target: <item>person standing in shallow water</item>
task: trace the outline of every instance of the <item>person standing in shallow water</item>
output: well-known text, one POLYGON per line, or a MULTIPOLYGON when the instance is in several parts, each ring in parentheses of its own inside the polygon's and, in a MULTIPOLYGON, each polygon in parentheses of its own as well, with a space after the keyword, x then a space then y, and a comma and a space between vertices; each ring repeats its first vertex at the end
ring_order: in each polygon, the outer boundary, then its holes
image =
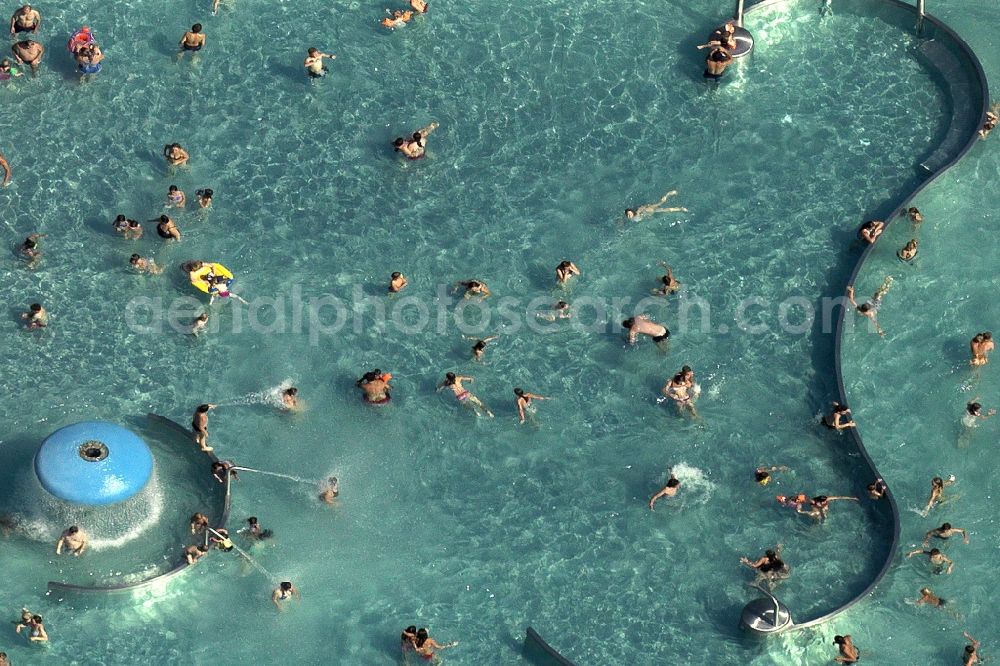
POLYGON ((988 353, 994 349, 995 345, 992 339, 992 333, 988 331, 977 334, 970 342, 970 350, 972 358, 970 364, 974 366, 980 366, 988 363, 988 353))
POLYGON ((203 452, 209 452, 213 451, 213 447, 207 446, 209 433, 207 429, 208 421, 208 411, 216 407, 216 405, 206 403, 198 406, 192 418, 192 428, 194 432, 194 440, 203 452))
POLYGON ((11 179, 11 169, 7 161, 1 152, 0 155, 0 169, 3 169, 4 175, 2 182, 2 186, 5 187, 8 185, 11 179))
POLYGON ((849 664, 858 662, 860 657, 860 653, 854 644, 851 635, 838 635, 834 637, 833 643, 839 647, 839 656, 834 658, 834 662, 849 664))
POLYGON ((301 602, 301 596, 297 588, 294 587, 291 582, 286 581, 281 583, 272 593, 272 601, 279 611, 284 609, 281 602, 295 597, 301 602))
POLYGON ((308 49, 307 55, 304 61, 304 66, 310 78, 321 78, 327 75, 327 71, 323 64, 323 59, 336 59, 335 55, 325 53, 320 51, 317 48, 313 47, 308 49))
POLYGON ((60 555, 64 546, 67 548, 67 551, 78 557, 85 551, 88 541, 86 533, 75 525, 70 527, 61 534, 56 546, 56 554, 60 555))
POLYGON ((196 52, 201 50, 206 42, 206 37, 202 32, 202 25, 196 22, 189 31, 185 32, 179 43, 180 49, 177 55, 178 58, 183 58, 185 52, 196 52))

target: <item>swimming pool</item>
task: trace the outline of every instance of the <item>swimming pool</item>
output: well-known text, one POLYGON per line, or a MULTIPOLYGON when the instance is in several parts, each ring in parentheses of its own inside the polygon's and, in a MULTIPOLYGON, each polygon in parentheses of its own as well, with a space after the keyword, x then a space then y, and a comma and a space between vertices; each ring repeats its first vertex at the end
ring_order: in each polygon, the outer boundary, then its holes
POLYGON ((3 401, 4 443, 39 439, 68 421, 165 413, 182 423, 202 400, 223 403, 211 422, 217 452, 247 465, 315 480, 336 473, 344 488, 339 507, 318 506, 314 486, 249 474, 235 488, 233 523, 256 514, 278 537, 252 555, 271 577, 216 552, 183 577, 128 604, 85 598, 39 598, 56 565, 38 558, 33 543, 11 539, 0 558, 17 576, 0 594, 5 608, 25 604, 46 615, 53 645, 40 654, 19 643, 6 648, 16 663, 82 651, 107 664, 157 660, 392 663, 399 629, 414 622, 462 645, 445 655, 452 663, 517 663, 524 627, 530 623, 579 664, 652 662, 671 651, 697 661, 780 663, 829 653, 829 628, 762 644, 746 643, 734 624, 751 593, 737 559, 782 542, 795 574, 779 591, 799 618, 826 613, 862 590, 884 561, 891 525, 868 504, 839 506, 820 528, 775 509, 773 494, 788 491, 852 494, 864 488, 850 444, 815 428, 815 416, 835 396, 831 337, 803 324, 805 304, 787 306, 788 324, 752 334, 736 326, 774 322, 784 299, 800 295, 809 305, 848 277, 854 256, 847 248, 857 222, 890 207, 919 181, 918 167, 947 131, 946 95, 926 65, 907 56, 916 40, 876 11, 838 4, 821 22, 810 2, 760 10, 747 21, 759 45, 718 90, 703 87, 695 43, 729 9, 702 2, 679 6, 548 3, 433 12, 394 34, 375 26, 382 6, 243 3, 211 20, 203 6, 94 8, 45 11, 48 35, 66 35, 83 21, 95 27, 109 57, 103 74, 81 87, 53 36, 45 76, 0 91, 3 98, 29 101, 15 129, 38 128, 35 139, 2 146, 15 169, 15 185, 0 192, 10 238, 46 231, 44 263, 31 273, 9 260, 2 269, 16 309, 38 298, 53 312, 53 326, 41 336, 23 335, 11 315, 0 362, 17 401, 3 401), (532 298, 557 301, 551 270, 566 257, 584 270, 568 300, 609 306, 604 317, 580 306, 577 320, 594 326, 509 331, 493 344, 482 366, 468 362, 468 343, 450 319, 458 300, 439 295, 438 285, 477 276, 522 313, 532 298), (234 269, 239 293, 257 303, 256 320, 217 307, 219 329, 197 341, 172 331, 141 333, 151 309, 193 293, 175 266, 190 257, 217 260, 234 269), (638 302, 655 284, 660 259, 669 261, 686 287, 679 299, 644 306, 674 331, 670 352, 624 348, 609 304, 616 298, 638 302), (212 186, 217 198, 210 215, 180 214, 183 242, 167 247, 153 236, 128 244, 109 233, 115 212, 152 218, 173 181, 187 191, 212 186), (705 387, 696 423, 654 403, 663 380, 687 363, 705 387), (351 321, 334 335, 293 319, 296 287, 303 299, 330 292, 343 300, 351 321), (472 388, 498 412, 495 421, 474 420, 433 388, 447 369, 477 376, 472 388), (427 327, 375 322, 388 274, 395 269, 411 277, 409 312, 387 307, 412 325, 422 302, 433 316, 427 327), (375 365, 397 376, 393 405, 377 412, 359 403, 352 381, 375 365), (401 163, 387 142, 432 120, 442 123, 423 162, 401 163), (620 210, 674 190, 690 212, 621 225, 620 210), (282 415, 252 395, 292 378, 310 407, 300 416, 282 415), (173 63, 174 45, 188 22, 205 22, 209 46, 196 62, 173 63), (537 424, 518 428, 510 391, 515 385, 555 399, 540 403, 537 424), (299 68, 309 44, 335 52, 331 76, 311 85, 299 68), (650 513, 644 504, 674 465, 690 492, 650 513), (303 590, 303 604, 277 616, 267 597, 275 581, 288 579, 303 590), (174 140, 192 151, 192 168, 172 179, 157 152, 174 140), (168 270, 160 277, 133 277, 124 262, 131 251, 154 255, 168 270), (759 463, 793 468, 764 490, 748 482, 759 463), (713 311, 707 330, 697 320, 701 301, 713 311), (682 325, 680 305, 691 305, 691 324, 682 325))

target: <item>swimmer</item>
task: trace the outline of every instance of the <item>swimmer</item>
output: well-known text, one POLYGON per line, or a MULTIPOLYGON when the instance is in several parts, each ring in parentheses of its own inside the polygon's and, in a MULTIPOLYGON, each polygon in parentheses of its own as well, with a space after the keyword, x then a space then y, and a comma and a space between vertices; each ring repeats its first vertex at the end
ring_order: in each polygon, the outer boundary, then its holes
POLYGON ((380 405, 390 402, 391 398, 390 392, 392 387, 388 384, 392 377, 391 373, 383 373, 380 369, 376 369, 366 373, 356 381, 356 386, 362 390, 363 394, 363 399, 366 403, 380 405))
POLYGON ((197 189, 195 194, 198 205, 202 209, 206 209, 212 207, 212 200, 214 193, 211 188, 197 189))
POLYGON ((520 421, 520 424, 524 424, 526 419, 526 414, 529 410, 534 415, 535 409, 531 407, 532 400, 545 400, 550 398, 531 393, 525 392, 520 388, 514 388, 513 391, 516 397, 516 405, 520 421))
POLYGON ((207 328, 209 317, 208 312, 204 312, 191 322, 189 334, 196 336, 207 328))
POLYGON ((12 173, 9 164, 1 152, 0 154, 0 169, 3 169, 4 173, 4 177, 2 182, 2 186, 5 187, 10 183, 12 173))
POLYGON ((114 231, 122 235, 127 239, 129 238, 128 231, 129 226, 128 225, 129 221, 124 214, 118 214, 112 224, 114 231))
POLYGON ((581 273, 577 266, 572 261, 564 260, 556 267, 555 272, 557 283, 562 286, 566 285, 571 277, 581 275, 581 273))
POLYGON ((678 194, 678 190, 672 190, 667 193, 656 203, 642 205, 635 209, 630 208, 626 208, 624 214, 626 219, 631 220, 640 221, 648 216, 659 213, 682 212, 688 212, 688 209, 683 207, 673 207, 663 208, 662 206, 672 197, 678 194))
POLYGON ((415 12, 420 13, 427 13, 428 9, 428 3, 424 0, 409 0, 409 5, 415 12))
POLYGON ((15 632, 19 634, 22 628, 28 628, 28 641, 35 642, 45 642, 49 640, 43 624, 43 618, 36 614, 31 616, 29 620, 25 622, 22 616, 22 622, 15 627, 15 632))
POLYGON ((945 607, 947 601, 937 596, 928 588, 924 587, 919 590, 921 597, 914 602, 915 605, 929 605, 935 607, 945 607))
POLYGON ((713 46, 710 51, 706 59, 706 67, 703 73, 703 78, 709 81, 719 81, 722 77, 726 69, 733 61, 733 57, 728 49, 721 46, 713 46))
POLYGON ((499 336, 491 336, 481 339, 477 339, 471 349, 472 353, 472 357, 474 361, 482 361, 484 356, 487 344, 492 341, 498 339, 499 336))
POLYGON ((673 400, 680 415, 687 411, 696 419, 698 415, 694 406, 693 395, 695 385, 693 369, 686 365, 671 378, 660 391, 667 398, 673 400))
POLYGON ((916 554, 927 555, 931 564, 934 565, 934 573, 938 574, 942 573, 942 567, 947 566, 943 571, 946 575, 952 573, 954 563, 937 548, 933 548, 929 550, 917 549, 910 552, 905 556, 909 559, 916 554))
POLYGON ((260 541, 267 539, 273 536, 273 531, 269 529, 264 529, 260 527, 257 517, 252 516, 247 519, 247 527, 242 530, 251 538, 255 540, 260 541))
POLYGON ((390 277, 390 280, 388 290, 389 293, 398 293, 408 285, 408 280, 401 272, 393 272, 390 277))
POLYGON ((149 221, 157 223, 156 230, 157 234, 164 240, 181 240, 181 234, 178 228, 172 219, 166 215, 162 215, 157 219, 149 221))
POLYGON ((569 304, 565 301, 559 301, 552 305, 549 312, 540 312, 536 313, 536 317, 545 321, 553 322, 559 319, 568 319, 572 317, 572 313, 569 304))
POLYGON ((940 477, 934 477, 931 482, 932 487, 928 502, 922 514, 927 515, 934 506, 942 501, 943 497, 943 488, 955 484, 955 478, 952 474, 946 482, 940 477))
POLYGON ((209 526, 209 519, 204 513, 197 512, 190 518, 190 524, 191 534, 199 534, 204 532, 209 526))
POLYGON ((846 405, 842 405, 837 402, 833 402, 830 415, 824 415, 821 419, 821 423, 828 428, 836 430, 841 430, 857 426, 852 418, 850 408, 846 405))
POLYGON ((839 656, 834 658, 834 662, 849 664, 858 662, 860 658, 860 652, 853 643, 851 635, 838 635, 834 637, 833 643, 839 647, 839 656))
POLYGON ((666 342, 670 335, 669 331, 665 326, 655 323, 644 314, 622 321, 622 327, 628 330, 628 335, 627 339, 629 345, 634 345, 637 339, 640 334, 648 336, 659 346, 666 342))
POLYGON ((821 495, 812 498, 808 504, 808 508, 804 510, 801 506, 796 509, 797 513, 811 517, 819 522, 823 522, 827 518, 829 510, 829 502, 837 500, 846 500, 859 501, 857 497, 849 496, 829 496, 821 495))
POLYGON ((793 496, 777 495, 776 497, 777 501, 782 507, 795 509, 797 511, 810 501, 805 493, 800 493, 793 496))
POLYGON ((224 552, 231 552, 235 547, 229 535, 228 531, 224 528, 220 528, 218 529, 210 529, 210 534, 209 541, 216 546, 216 548, 224 552))
POLYGON ((27 32, 36 33, 40 27, 41 23, 41 18, 40 13, 29 4, 25 4, 14 12, 10 20, 10 34, 14 35, 21 32, 27 32))
POLYGON ((681 283, 674 278, 671 267, 661 260, 660 265, 665 268, 666 274, 660 278, 661 286, 651 290, 652 295, 659 296, 667 296, 675 293, 681 288, 681 283))
POLYGON ((29 311, 21 314, 21 318, 26 320, 26 329, 33 330, 48 327, 48 314, 41 304, 34 303, 29 306, 29 311))
POLYGON ((733 50, 738 46, 735 37, 735 21, 730 20, 720 27, 713 31, 709 41, 705 44, 695 47, 699 49, 708 48, 714 46, 721 46, 729 50, 733 50))
POLYGON ((129 261, 131 267, 140 273, 161 274, 163 269, 159 266, 151 259, 147 259, 137 254, 132 254, 129 261))
POLYGON ((884 222, 880 220, 870 220, 863 223, 859 228, 857 235, 859 240, 863 241, 870 245, 874 243, 882 233, 884 229, 884 222))
POLYGON ((986 112, 984 124, 979 131, 979 135, 981 139, 986 139, 991 132, 997 125, 1000 120, 1000 103, 994 103, 991 107, 989 111, 986 112))
POLYGON ((910 239, 904 246, 904 247, 897 251, 897 257, 904 262, 910 262, 917 256, 918 250, 917 251, 918 243, 917 239, 910 239))
POLYGON ((401 137, 397 137, 393 142, 394 151, 403 153, 408 159, 415 160, 420 159, 426 156, 426 138, 438 127, 438 123, 432 122, 430 125, 412 134, 410 139, 406 140, 401 137))
POLYGON ((973 666, 980 662, 977 650, 980 646, 980 642, 975 639, 967 632, 963 632, 963 636, 971 643, 965 647, 963 657, 963 666, 973 666))
POLYGON ((320 78, 326 75, 327 71, 323 64, 323 59, 336 59, 335 55, 325 53, 320 51, 317 48, 313 47, 308 49, 307 55, 304 61, 304 66, 310 78, 320 78))
POLYGON ((963 543, 968 545, 969 541, 968 533, 966 529, 954 527, 949 522, 944 522, 940 527, 932 529, 926 533, 923 543, 924 547, 928 546, 931 538, 936 538, 944 540, 949 539, 956 534, 961 534, 963 538, 963 543))
POLYGON ((206 37, 202 32, 202 25, 196 22, 189 31, 185 32, 179 43, 180 49, 176 57, 182 58, 187 51, 196 52, 201 50, 206 42, 206 37))
POLYGON ((739 558, 741 563, 757 571, 761 579, 772 581, 779 578, 785 578, 790 574, 790 570, 788 566, 781 558, 781 553, 782 545, 778 544, 774 550, 766 550, 764 555, 755 561, 752 561, 745 557, 739 558))
POLYGON ((43 234, 30 234, 18 248, 18 254, 27 260, 27 268, 34 268, 42 257, 42 253, 39 247, 39 240, 47 235, 43 234))
POLYGON ((447 388, 451 390, 459 402, 465 405, 478 415, 481 413, 493 419, 494 414, 486 407, 478 397, 473 394, 463 386, 463 382, 470 382, 475 380, 470 376, 457 375, 454 373, 448 372, 443 382, 437 387, 437 391, 447 388))
POLYGON ((67 548, 67 551, 78 557, 85 551, 88 542, 88 538, 85 532, 78 527, 74 525, 63 531, 56 545, 56 554, 60 555, 64 546, 67 548))
POLYGON ((13 67, 9 59, 3 58, 0 62, 0 81, 7 81, 17 77, 23 76, 23 73, 17 68, 13 67))
POLYGON ((988 353, 994 349, 995 345, 992 339, 992 333, 988 331, 977 334, 970 342, 970 350, 972 357, 970 364, 974 366, 980 366, 988 363, 988 353))
POLYGON ((417 627, 414 625, 410 625, 401 632, 400 640, 401 652, 406 653, 415 649, 415 643, 417 631, 417 627))
POLYGON ((281 602, 296 596, 301 603, 301 596, 297 588, 294 587, 291 582, 286 581, 280 583, 278 587, 272 591, 272 601, 279 611, 283 609, 281 602))
POLYGON ((485 283, 477 280, 468 280, 455 283, 456 288, 460 287, 464 289, 464 293, 463 297, 467 299, 478 296, 480 301, 490 296, 491 292, 485 283))
POLYGON ((966 412, 963 416, 962 421, 963 425, 970 428, 977 426, 979 420, 985 419, 995 415, 997 411, 996 409, 991 409, 985 414, 982 413, 982 405, 978 402, 973 401, 968 403, 966 408, 966 412))
POLYGON ((293 411, 297 410, 299 406, 298 397, 298 389, 295 387, 290 387, 281 392, 281 398, 282 408, 286 410, 293 411))
POLYGON ((186 197, 184 192, 179 189, 176 185, 170 185, 168 189, 166 207, 174 207, 181 208, 186 205, 186 197))
POLYGON ((454 647, 458 645, 458 640, 444 645, 438 643, 428 635, 428 631, 423 627, 417 631, 414 641, 414 646, 415 652, 428 661, 435 661, 435 650, 441 650, 454 647))
POLYGON ((875 500, 879 500, 883 498, 888 489, 886 483, 880 478, 867 486, 867 491, 871 499, 875 500))
POLYGON ((45 50, 44 45, 29 39, 17 42, 10 48, 18 64, 25 64, 30 66, 33 75, 37 74, 45 50))
POLYGON ((680 481, 672 474, 664 487, 651 497, 648 504, 650 510, 653 511, 655 503, 660 499, 664 497, 674 497, 678 492, 680 485, 680 481))
POLYGON ((390 29, 400 28, 406 25, 411 19, 413 13, 408 10, 396 10, 391 12, 387 9, 385 10, 389 15, 389 17, 383 18, 381 22, 381 25, 390 29))
POLYGON ((234 463, 228 460, 226 461, 213 461, 211 465, 210 470, 214 478, 220 483, 225 483, 228 472, 228 477, 237 481, 239 480, 238 471, 234 463))
POLYGON ((917 230, 924 219, 923 215, 919 209, 915 207, 909 207, 907 210, 907 215, 911 222, 913 226, 914 230, 917 230))
POLYGON ((180 144, 176 143, 164 145, 163 151, 163 155, 169 166, 181 166, 186 164, 190 157, 187 151, 182 148, 180 144))
POLYGON ((83 46, 76 51, 74 55, 77 65, 77 72, 83 75, 93 75, 101 72, 104 55, 99 46, 95 43, 88 46, 83 46))
POLYGON ((131 219, 126 219, 126 229, 124 234, 125 240, 138 240, 142 238, 143 234, 143 228, 139 222, 131 219))
POLYGON ((0 514, 0 531, 4 539, 8 538, 12 531, 18 528, 18 520, 12 515, 4 514, 0 514))
POLYGON ((0 666, 11 666, 6 652, 0 651, 0 666))
POLYGON ((779 472, 790 471, 789 467, 781 465, 783 466, 761 467, 757 467, 754 472, 754 476, 755 482, 762 486, 766 486, 771 481, 773 472, 779 472))
POLYGON ((882 303, 884 297, 890 289, 893 280, 891 276, 887 276, 870 301, 865 302, 864 304, 858 305, 855 299, 854 289, 853 285, 847 287, 847 297, 858 313, 870 319, 881 337, 885 337, 885 332, 880 326, 877 320, 877 313, 882 303))
POLYGON ((319 495, 320 500, 329 505, 334 504, 334 500, 339 496, 339 481, 337 477, 331 475, 325 483, 319 495))
POLYGON ((208 422, 208 411, 216 407, 216 405, 206 403, 198 406, 192 418, 192 425, 194 440, 199 446, 201 451, 205 452, 209 452, 213 451, 213 447, 207 446, 208 438, 208 432, 207 428, 208 422))
POLYGON ((196 546, 188 546, 184 551, 184 555, 188 565, 194 565, 195 563, 209 552, 209 547, 205 545, 200 545, 196 546))

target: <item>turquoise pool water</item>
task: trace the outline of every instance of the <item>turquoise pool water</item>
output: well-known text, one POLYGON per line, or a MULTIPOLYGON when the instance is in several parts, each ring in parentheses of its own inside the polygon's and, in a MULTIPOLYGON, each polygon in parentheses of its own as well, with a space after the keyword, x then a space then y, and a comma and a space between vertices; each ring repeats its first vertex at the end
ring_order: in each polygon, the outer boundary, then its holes
POLYGON ((277 538, 252 554, 264 573, 218 552, 166 587, 129 602, 43 595, 58 569, 31 539, 5 541, 0 561, 14 575, 0 593, 3 608, 27 605, 47 617, 52 646, 36 651, 12 638, 0 644, 18 662, 134 663, 142 659, 175 662, 393 663, 401 626, 426 624, 440 640, 461 640, 445 660, 465 664, 517 664, 525 625, 532 624, 577 663, 651 663, 678 653, 691 663, 802 663, 828 654, 832 631, 847 631, 869 646, 913 612, 907 607, 865 606, 831 627, 766 643, 747 642, 735 627, 750 577, 737 561, 781 542, 795 575, 779 591, 798 618, 826 613, 861 591, 881 565, 888 545, 888 520, 868 503, 835 505, 829 522, 817 527, 775 508, 773 494, 790 491, 856 494, 868 483, 847 440, 817 430, 814 419, 834 395, 831 336, 803 322, 803 310, 846 279, 856 255, 849 247, 857 221, 883 213, 916 184, 917 166, 944 136, 947 101, 926 66, 909 55, 917 41, 897 26, 854 6, 837 6, 822 22, 811 2, 748 16, 759 49, 718 89, 705 88, 695 44, 731 8, 703 2, 675 6, 551 3, 439 8, 392 35, 376 27, 383 6, 240 2, 212 19, 204 6, 43 8, 48 59, 44 75, 0 89, 0 99, 19 108, 1 148, 16 170, 14 184, 0 192, 9 243, 33 231, 48 233, 41 267, 29 272, 11 258, 0 267, 10 296, 0 363, 10 397, 0 404, 7 454, 67 423, 92 417, 129 421, 153 410, 184 423, 200 401, 223 403, 210 422, 217 453, 247 465, 315 480, 335 473, 342 481, 342 500, 333 508, 315 502, 315 486, 247 473, 235 489, 233 524, 256 514, 277 538), (519 313, 533 300, 555 301, 551 270, 568 257, 585 273, 568 291, 571 302, 640 301, 656 283, 659 259, 669 261, 686 287, 679 298, 643 306, 675 332, 666 355, 645 344, 626 350, 614 317, 580 307, 577 326, 505 331, 481 365, 471 363, 452 300, 439 297, 438 285, 477 276, 519 313), (147 334, 148 304, 167 306, 194 293, 175 266, 190 257, 221 261, 236 272, 238 292, 259 306, 251 314, 216 305, 217 330, 197 340, 169 329, 147 334), (152 234, 132 244, 109 233, 114 213, 152 219, 170 183, 217 192, 211 213, 177 215, 184 240, 167 246, 152 234), (105 73, 80 86, 60 43, 84 21, 95 27, 108 57, 105 73), (350 322, 334 335, 292 320, 295 291, 307 297, 330 293, 350 304, 350 322), (662 382, 685 363, 694 367, 704 390, 694 423, 655 403, 662 382), (476 376, 471 388, 498 412, 495 420, 475 420, 434 388, 447 369, 476 376), (359 403, 352 381, 375 365, 396 375, 393 405, 376 411, 359 403), (387 148, 390 139, 433 120, 440 122, 425 161, 404 164, 387 148), (245 398, 289 379, 299 387, 308 409, 294 416, 245 398), (670 188, 690 211, 622 225, 623 207, 653 201, 670 188), (196 60, 171 60, 179 34, 194 19, 204 22, 210 45, 196 60), (337 53, 328 78, 311 84, 299 67, 309 44, 337 53), (35 299, 50 308, 53 326, 41 335, 22 333, 16 313, 35 299), (510 390, 516 385, 546 396, 533 423, 519 428, 510 390), (278 615, 268 600, 275 582, 288 579, 303 590, 303 603, 278 615), (393 269, 411 277, 409 315, 381 295, 393 269), (174 140, 191 150, 191 168, 169 176, 157 153, 174 140), (649 513, 645 503, 675 467, 686 491, 649 513), (168 269, 158 278, 130 275, 125 262, 132 251, 153 256, 168 269), (422 302, 434 317, 427 327, 374 322, 379 303, 411 324, 422 302), (750 483, 759 464, 791 466, 764 490, 750 483), (711 308, 708 326, 680 324, 681 305, 711 308), (780 302, 792 297, 788 326, 776 325, 780 302), (737 324, 768 324, 766 332, 741 332, 737 324))

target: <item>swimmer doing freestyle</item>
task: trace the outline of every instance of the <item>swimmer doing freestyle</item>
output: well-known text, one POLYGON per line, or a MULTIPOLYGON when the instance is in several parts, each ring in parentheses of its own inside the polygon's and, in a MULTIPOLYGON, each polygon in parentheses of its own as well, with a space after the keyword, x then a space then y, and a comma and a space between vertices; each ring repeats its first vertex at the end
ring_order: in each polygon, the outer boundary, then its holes
POLYGON ((449 371, 437 389, 439 391, 446 388, 452 391, 458 401, 473 411, 477 415, 481 413, 493 419, 494 414, 486 407, 478 397, 473 394, 463 386, 463 382, 470 382, 475 380, 470 376, 457 375, 449 371))

